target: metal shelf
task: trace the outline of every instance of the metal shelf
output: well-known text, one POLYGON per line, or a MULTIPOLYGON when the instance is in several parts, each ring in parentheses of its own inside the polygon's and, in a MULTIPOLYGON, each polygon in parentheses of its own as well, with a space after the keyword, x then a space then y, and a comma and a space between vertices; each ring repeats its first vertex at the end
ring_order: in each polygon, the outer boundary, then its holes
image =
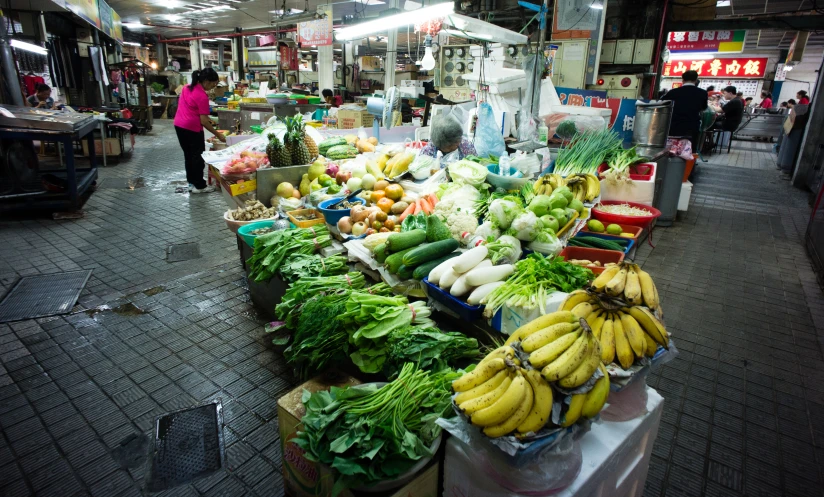
POLYGON ((251 52, 264 51, 279 51, 279 50, 277 46, 274 46, 270 47, 248 47, 247 50, 251 52))

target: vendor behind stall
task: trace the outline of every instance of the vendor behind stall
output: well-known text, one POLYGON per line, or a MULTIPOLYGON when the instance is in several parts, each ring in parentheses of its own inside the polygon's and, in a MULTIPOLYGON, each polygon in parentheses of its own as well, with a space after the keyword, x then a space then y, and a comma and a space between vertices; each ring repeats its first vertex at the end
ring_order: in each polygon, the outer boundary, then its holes
POLYGON ((26 99, 29 106, 41 109, 54 109, 54 101, 51 97, 51 89, 48 85, 40 83, 35 87, 35 94, 31 95, 26 99))
POLYGON ((421 150, 420 154, 437 158, 439 151, 443 156, 442 163, 446 163, 459 160, 471 155, 476 155, 476 151, 473 143, 463 136, 463 130, 461 124, 452 114, 438 116, 433 122, 429 143, 421 150))
POLYGON ((184 86, 180 96, 178 107, 174 120, 174 125, 184 156, 187 179, 191 193, 208 193, 214 191, 214 186, 208 186, 203 176, 205 165, 201 155, 205 149, 204 127, 225 143, 225 137, 215 129, 209 118, 210 112, 209 100, 207 93, 217 86, 219 79, 217 72, 211 68, 192 72, 192 84, 184 86))

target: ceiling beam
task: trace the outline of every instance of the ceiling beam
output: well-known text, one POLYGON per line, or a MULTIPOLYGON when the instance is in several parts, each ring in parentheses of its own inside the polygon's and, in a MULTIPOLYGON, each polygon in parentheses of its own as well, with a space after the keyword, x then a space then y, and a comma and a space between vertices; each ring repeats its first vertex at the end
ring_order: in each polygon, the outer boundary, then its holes
POLYGON ((805 15, 801 16, 760 16, 752 18, 738 18, 690 21, 669 21, 664 28, 668 31, 700 31, 723 30, 745 29, 749 30, 770 29, 806 31, 820 30, 824 23, 824 15, 805 15))

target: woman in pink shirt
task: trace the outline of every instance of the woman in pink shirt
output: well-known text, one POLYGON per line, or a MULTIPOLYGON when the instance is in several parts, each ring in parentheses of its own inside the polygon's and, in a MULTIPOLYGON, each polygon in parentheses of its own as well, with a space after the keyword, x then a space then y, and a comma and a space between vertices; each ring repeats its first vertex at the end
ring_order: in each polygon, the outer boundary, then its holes
POLYGON ((211 68, 192 72, 192 83, 184 87, 179 99, 178 107, 174 120, 175 129, 184 154, 186 175, 191 193, 207 193, 215 190, 214 186, 208 186, 203 176, 205 165, 201 155, 205 149, 204 127, 225 143, 225 137, 214 128, 209 118, 210 112, 209 99, 207 95, 218 83, 219 78, 217 72, 211 68))

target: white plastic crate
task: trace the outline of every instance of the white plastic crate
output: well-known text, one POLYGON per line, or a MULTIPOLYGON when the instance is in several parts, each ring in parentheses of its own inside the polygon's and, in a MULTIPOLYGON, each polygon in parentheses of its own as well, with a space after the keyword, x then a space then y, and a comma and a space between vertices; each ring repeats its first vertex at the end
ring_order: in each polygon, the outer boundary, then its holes
POLYGON ((678 211, 687 211, 691 195, 693 184, 688 181, 684 181, 682 185, 677 208, 678 211))
MULTIPOLYGON (((573 483, 563 491, 552 495, 565 497, 580 496, 609 497, 640 497, 643 493, 653 446, 660 422, 664 399, 653 389, 648 387, 647 414, 638 418, 623 422, 613 422, 599 421, 593 424, 592 429, 579 440, 584 461, 580 473, 573 483)), ((471 460, 463 456, 458 444, 463 444, 452 436, 447 442, 444 469, 444 497, 519 497, 496 484, 485 472, 477 470, 471 460)))

